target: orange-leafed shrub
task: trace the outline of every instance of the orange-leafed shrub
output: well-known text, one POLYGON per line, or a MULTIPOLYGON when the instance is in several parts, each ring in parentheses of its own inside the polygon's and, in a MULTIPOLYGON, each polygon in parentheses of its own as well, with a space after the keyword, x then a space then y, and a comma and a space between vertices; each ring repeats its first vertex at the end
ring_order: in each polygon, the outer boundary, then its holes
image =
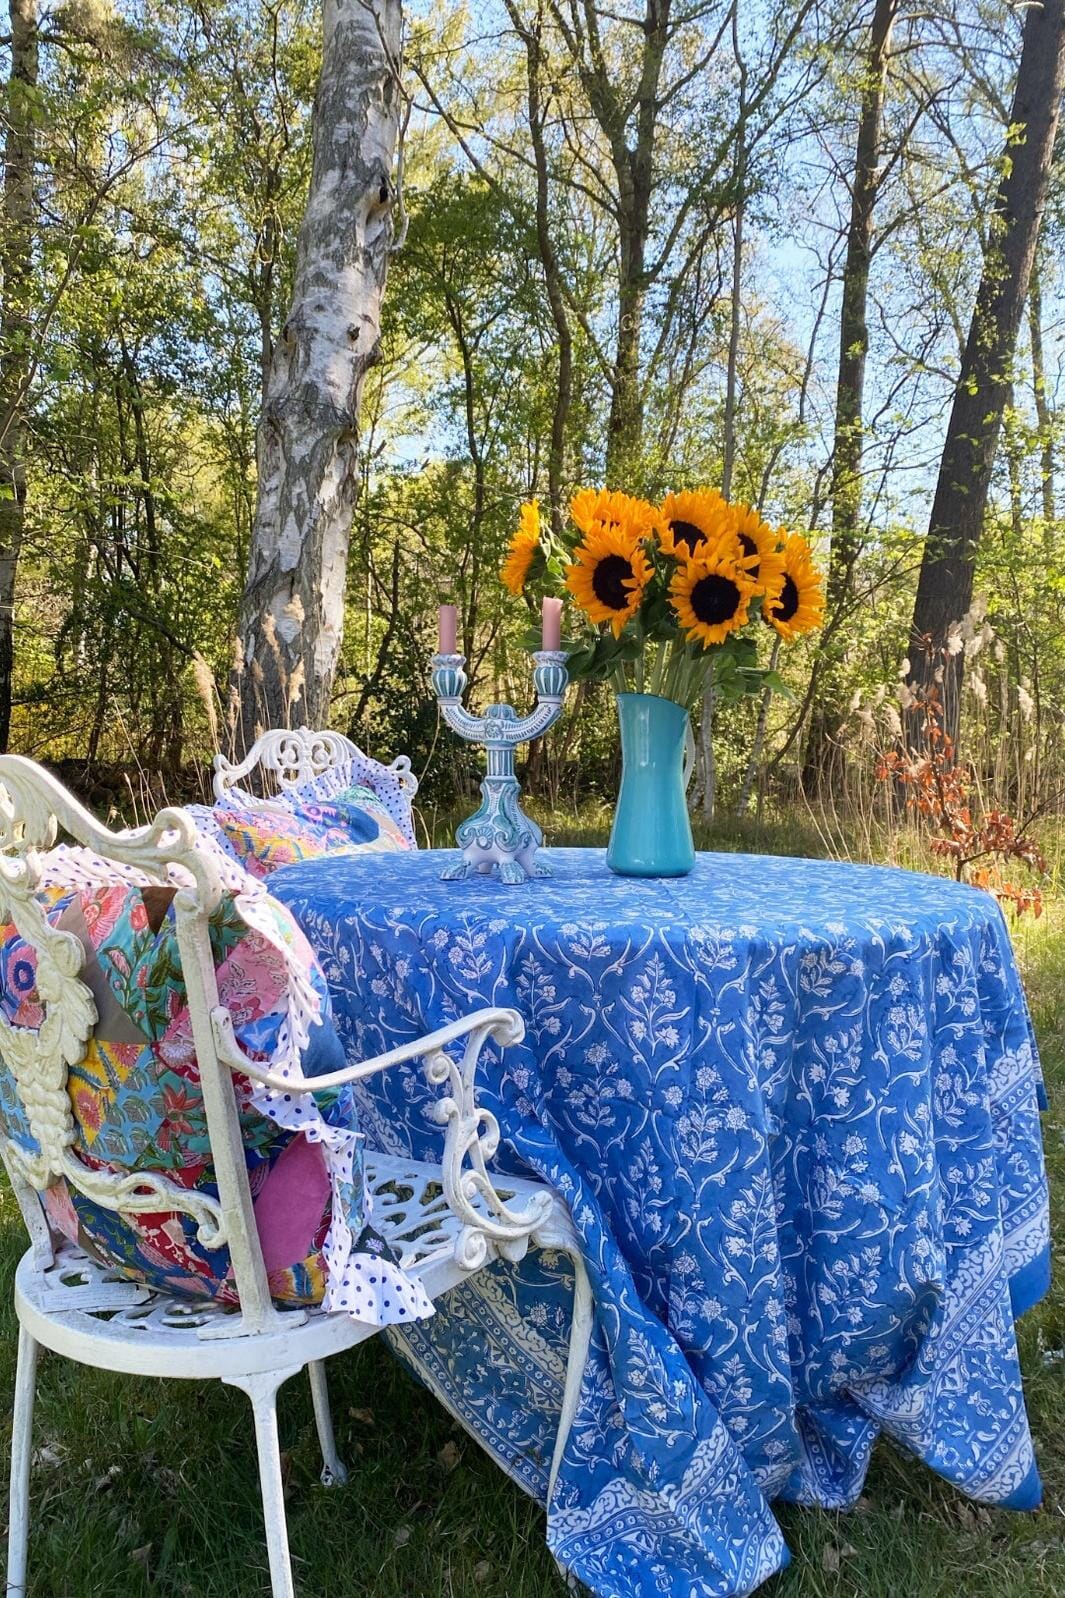
POLYGON ((1022 823, 1001 808, 981 806, 974 796, 973 774, 957 760, 954 742, 946 729, 941 689, 937 681, 929 687, 909 696, 907 711, 911 726, 918 728, 917 748, 902 747, 877 755, 876 777, 901 789, 910 812, 925 821, 931 833, 928 846, 935 855, 953 862, 955 879, 985 888, 1017 914, 1029 912, 1038 918, 1044 906, 1039 886, 1017 886, 1003 873, 1010 862, 1023 863, 1038 875, 1046 874, 1047 864, 1031 832, 1031 819, 1022 823))

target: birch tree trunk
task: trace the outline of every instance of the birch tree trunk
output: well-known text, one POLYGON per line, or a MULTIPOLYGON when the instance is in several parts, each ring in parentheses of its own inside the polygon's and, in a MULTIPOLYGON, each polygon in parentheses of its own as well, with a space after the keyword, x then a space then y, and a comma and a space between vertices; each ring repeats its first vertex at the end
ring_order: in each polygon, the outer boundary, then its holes
POLYGON ((25 410, 31 365, 31 312, 34 205, 33 185, 37 127, 38 21, 36 0, 9 0, 11 64, 6 96, 2 227, 0 231, 0 753, 9 743, 13 673, 15 580, 24 531, 27 486, 24 450, 25 410))
POLYGON ((292 305, 272 355, 264 407, 258 431, 258 500, 239 624, 240 653, 233 680, 231 730, 245 748, 266 726, 326 725, 343 630, 349 533, 357 491, 358 407, 365 375, 378 358, 381 309, 393 236, 393 171, 401 114, 397 68, 401 44, 401 0, 324 0, 323 62, 314 109, 313 160, 308 201, 299 237, 292 305))
MULTIPOLYGON (((911 686, 928 687, 950 626, 966 614, 972 601, 974 564, 1012 376, 1011 370, 1040 231, 1065 80, 1065 0, 1046 0, 1026 12, 1021 56, 1002 160, 1002 173, 988 235, 980 284, 954 397, 923 554, 911 630, 911 686)), ((963 652, 951 657, 942 689, 948 733, 957 738, 963 652)), ((913 742, 920 737, 920 726, 907 728, 913 742)))

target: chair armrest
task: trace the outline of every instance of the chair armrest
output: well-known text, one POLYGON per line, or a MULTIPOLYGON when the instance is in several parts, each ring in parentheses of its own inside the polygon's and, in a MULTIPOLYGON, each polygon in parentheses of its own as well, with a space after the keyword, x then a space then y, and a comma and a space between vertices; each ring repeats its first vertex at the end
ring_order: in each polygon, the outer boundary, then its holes
POLYGON ((484 1008, 406 1045, 340 1071, 296 1081, 248 1059, 235 1039, 230 1012, 221 1005, 211 1014, 219 1062, 267 1088, 291 1093, 295 1088, 312 1096, 359 1082, 392 1066, 423 1058, 429 1083, 450 1089, 434 1106, 434 1119, 446 1128, 441 1181, 448 1207, 464 1224, 454 1252, 463 1269, 474 1270, 485 1260, 490 1242, 507 1259, 520 1260, 527 1250, 532 1235, 556 1210, 555 1196, 546 1188, 520 1209, 511 1209, 496 1189, 486 1166, 498 1150, 499 1128, 495 1115, 477 1104, 475 1079, 482 1048, 490 1037, 501 1046, 520 1042, 526 1033, 521 1016, 514 1009, 484 1008), (456 1061, 446 1052, 447 1044, 466 1038, 461 1060, 456 1061))
MULTIPOLYGON (((502 1046, 520 1042, 524 1036, 524 1023, 517 1011, 501 1008, 485 1008, 400 1047, 338 1071, 300 1080, 298 1089, 313 1096, 363 1080, 394 1065, 437 1055, 450 1043, 468 1036, 467 1053, 474 1052, 474 1065, 484 1043, 490 1036, 502 1046)), ((260 1084, 277 1091, 293 1091, 293 1079, 270 1070, 247 1056, 235 1038, 231 1014, 224 1006, 218 1006, 212 1015, 219 1060, 231 1070, 240 1072, 260 1084)))

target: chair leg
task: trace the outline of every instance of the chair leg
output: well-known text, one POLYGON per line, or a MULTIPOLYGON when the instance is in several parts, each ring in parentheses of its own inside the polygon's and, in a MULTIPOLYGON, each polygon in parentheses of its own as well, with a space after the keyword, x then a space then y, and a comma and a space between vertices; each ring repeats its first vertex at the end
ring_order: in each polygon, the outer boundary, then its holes
POLYGON ((588 1353, 593 1322, 593 1299, 585 1264, 577 1249, 573 1248, 570 1253, 574 1271, 574 1294, 565 1383, 559 1424, 548 1481, 547 1506, 550 1506, 566 1446, 576 1414, 588 1353))
POLYGON ((26 1588, 29 1518, 29 1500, 33 1413, 35 1396, 38 1344, 26 1329, 20 1325, 12 1428, 10 1494, 6 1590, 7 1598, 23 1598, 26 1588))
POLYGON ((337 1454, 329 1398, 325 1365, 323 1361, 309 1362, 308 1371, 316 1424, 323 1460, 321 1479, 324 1486, 344 1485, 348 1478, 348 1470, 337 1454))
POLYGON ((253 1409, 266 1540, 268 1550, 272 1598, 295 1598, 289 1550, 276 1410, 277 1391, 281 1383, 297 1372, 287 1370, 252 1375, 227 1382, 247 1393, 253 1409))

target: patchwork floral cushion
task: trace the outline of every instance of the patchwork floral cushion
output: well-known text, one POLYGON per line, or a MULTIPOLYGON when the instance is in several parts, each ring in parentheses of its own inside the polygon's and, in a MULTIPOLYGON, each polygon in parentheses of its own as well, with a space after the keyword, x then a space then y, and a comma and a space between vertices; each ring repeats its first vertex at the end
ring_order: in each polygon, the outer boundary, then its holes
MULTIPOLYGON (((367 1222, 359 1135, 349 1089, 314 1099, 296 1089, 298 1079, 343 1067, 343 1053, 332 1026, 324 978, 306 941, 286 909, 253 884, 251 893, 226 892, 210 921, 209 932, 221 1001, 231 1012, 237 1039, 249 1056, 293 1077, 293 1093, 282 1094, 234 1078, 256 1218, 272 1291, 278 1302, 344 1308, 373 1323, 416 1318, 432 1310, 421 1288, 407 1280, 367 1222), (375 1284, 389 1283, 388 1299, 375 1284)), ((68 1093, 76 1131, 74 1150, 86 1166, 115 1173, 154 1172, 179 1186, 217 1196, 195 1046, 176 937, 172 887, 115 880, 78 868, 74 884, 51 881, 38 895, 50 923, 77 936, 86 950, 82 979, 92 992, 99 1017, 84 1058, 68 1074, 68 1093)), ((52 1225, 122 1275, 168 1291, 236 1303, 228 1249, 208 1250, 196 1239, 196 1221, 178 1210, 136 1215, 110 1210, 62 1179, 42 1196, 52 1225)), ((10 1025, 38 1030, 44 1019, 32 949, 11 925, 0 927, 0 1008, 10 1025)), ((33 1139, 9 1074, 0 1066, 0 1127, 12 1141, 32 1151, 33 1139)))
POLYGON ((345 828, 353 844, 381 851, 406 850, 412 845, 404 831, 372 789, 362 784, 350 784, 328 798, 302 789, 289 791, 285 796, 285 802, 299 820, 312 824, 345 828))
POLYGON ((292 791, 269 801, 258 801, 239 793, 212 807, 190 807, 196 824, 217 838, 222 845, 252 876, 262 880, 280 867, 324 855, 405 850, 411 847, 406 835, 371 789, 362 785, 353 785, 327 800, 292 791))
POLYGON ((336 801, 356 792, 371 799, 375 807, 375 812, 387 816, 410 848, 417 847, 410 793, 404 785, 401 774, 360 752, 328 768, 316 777, 288 788, 280 800, 294 808, 307 804, 336 801))

